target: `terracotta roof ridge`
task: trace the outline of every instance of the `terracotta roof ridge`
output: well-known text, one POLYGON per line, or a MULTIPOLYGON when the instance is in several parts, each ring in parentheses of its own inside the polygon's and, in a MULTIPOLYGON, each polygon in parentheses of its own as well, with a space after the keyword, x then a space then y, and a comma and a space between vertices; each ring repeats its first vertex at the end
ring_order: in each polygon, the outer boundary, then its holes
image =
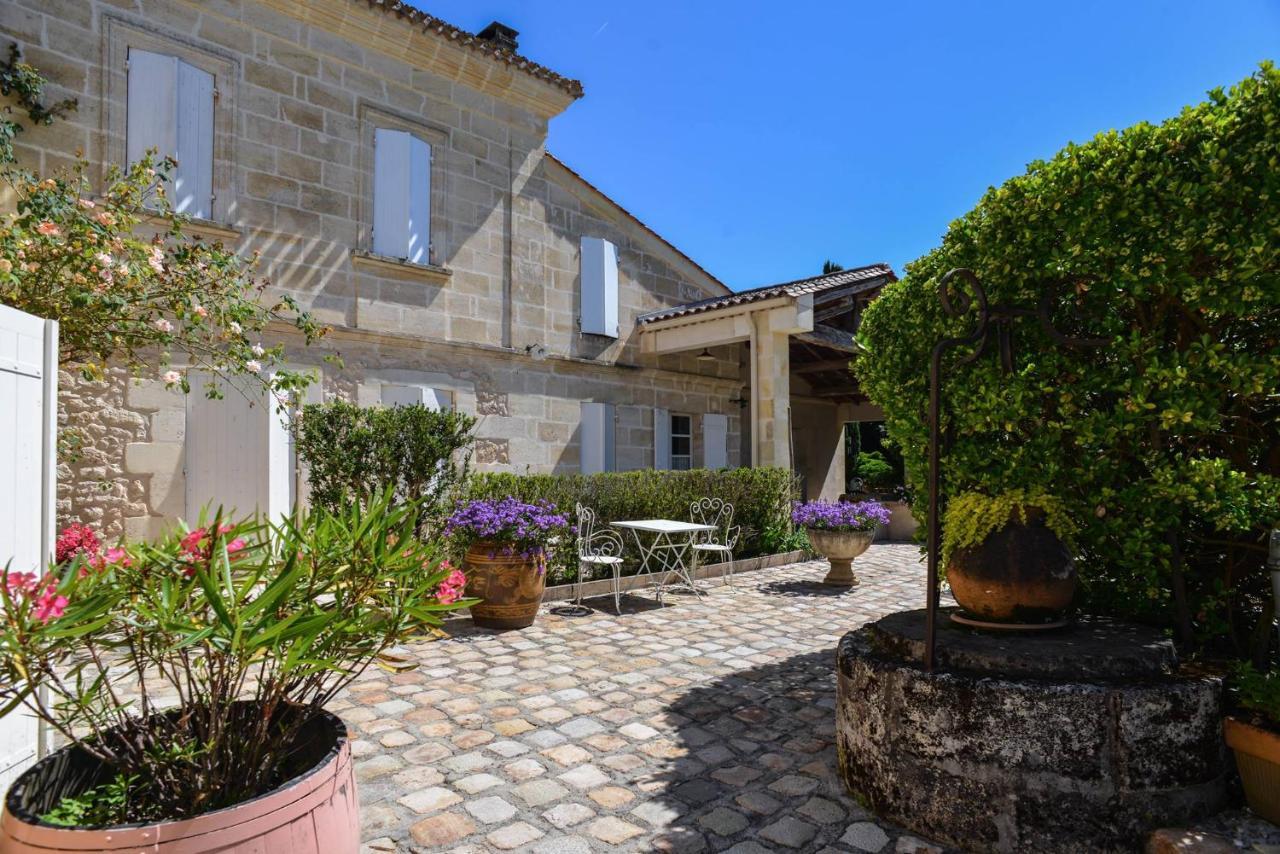
POLYGON ((489 41, 429 14, 402 0, 350 0, 404 20, 409 24, 419 26, 425 31, 433 32, 473 51, 505 64, 561 89, 576 98, 583 97, 583 87, 580 81, 566 77, 520 54, 501 48, 489 41))
POLYGON ((548 150, 544 155, 584 184, 588 188, 608 201, 622 213, 690 264, 717 285, 725 289, 727 293, 732 293, 732 289, 651 227, 645 223, 610 196, 592 183, 558 157, 548 150))

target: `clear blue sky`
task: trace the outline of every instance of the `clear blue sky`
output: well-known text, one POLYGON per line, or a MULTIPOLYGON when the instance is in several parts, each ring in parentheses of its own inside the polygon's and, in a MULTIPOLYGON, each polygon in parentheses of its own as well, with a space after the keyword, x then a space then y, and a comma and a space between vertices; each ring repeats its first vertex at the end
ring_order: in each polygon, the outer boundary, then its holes
POLYGON ((1072 141, 1084 141, 1099 131, 1162 118, 1251 73, 1262 59, 1280 60, 1280 0, 1096 0, 931 2, 730 2, 587 0, 413 0, 425 10, 473 32, 495 18, 518 29, 521 53, 582 82, 587 95, 552 122, 548 148, 731 287, 739 289, 816 274, 827 257, 848 266, 888 260, 897 270, 935 245, 951 220, 971 208, 985 190, 1072 141))

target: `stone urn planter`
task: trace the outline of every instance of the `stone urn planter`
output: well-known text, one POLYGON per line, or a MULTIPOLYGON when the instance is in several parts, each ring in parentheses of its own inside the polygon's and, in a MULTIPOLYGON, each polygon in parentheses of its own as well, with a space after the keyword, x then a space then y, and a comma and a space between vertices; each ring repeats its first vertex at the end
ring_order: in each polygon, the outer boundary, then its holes
POLYGON ((185 854, 208 851, 270 851, 291 854, 355 854, 360 850, 358 800, 345 724, 331 713, 321 712, 300 729, 296 757, 303 770, 268 793, 237 805, 182 820, 97 828, 73 828, 46 824, 39 819, 64 797, 77 795, 110 779, 110 773, 78 745, 70 745, 42 759, 16 780, 7 794, 0 820, 0 854, 55 854, 59 852, 149 852, 153 854, 185 854))
POLYGON ((1077 586, 1077 576, 1071 552, 1057 534, 1046 525, 1046 514, 1038 507, 1026 507, 1012 512, 1004 526, 988 535, 979 545, 955 548, 947 565, 947 579, 956 601, 967 615, 984 622, 1029 625, 1059 622, 1071 605, 1077 586))
POLYGON ((1224 719, 1224 735, 1227 745, 1233 749, 1238 770, 1243 783, 1246 799, 1251 809, 1262 818, 1274 824, 1280 824, 1280 734, 1233 717, 1224 719))
POLYGON ((848 531, 807 528, 806 532, 815 552, 829 561, 829 571, 822 581, 823 584, 848 587, 856 586, 860 581, 852 570, 852 560, 867 550, 874 540, 875 531, 848 531))
POLYGON ((527 556, 512 549, 489 541, 476 541, 470 545, 465 555, 466 597, 482 600, 470 608, 472 620, 478 626, 502 630, 526 628, 534 623, 545 587, 545 571, 536 556, 527 556))

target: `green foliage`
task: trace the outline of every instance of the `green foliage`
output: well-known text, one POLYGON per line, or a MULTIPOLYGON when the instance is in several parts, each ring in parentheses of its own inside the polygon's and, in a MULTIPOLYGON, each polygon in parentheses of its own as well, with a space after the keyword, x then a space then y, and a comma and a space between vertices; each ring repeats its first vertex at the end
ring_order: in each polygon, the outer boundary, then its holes
POLYGON ((822 274, 825 275, 844 270, 844 266, 829 259, 824 261, 822 269, 822 274))
POLYGON ((434 410, 420 405, 383 408, 361 406, 337 400, 331 403, 306 405, 296 428, 298 453, 307 466, 312 503, 335 511, 370 494, 378 494, 390 489, 398 502, 413 501, 420 505, 422 525, 428 529, 448 511, 468 473, 475 417, 452 410, 434 410))
MULTIPOLYGON (((78 108, 78 101, 72 97, 49 105, 42 104, 43 91, 47 81, 34 67, 21 61, 20 49, 16 43, 11 43, 7 62, 0 63, 0 95, 14 98, 27 119, 36 124, 50 125, 55 118, 62 117, 78 108)), ((21 123, 9 118, 0 119, 0 163, 12 163, 15 158, 13 146, 15 137, 25 129, 21 123)), ((7 104, 3 109, 5 117, 10 116, 15 112, 13 106, 7 104)))
POLYGON ((1229 688, 1234 704, 1241 709, 1254 714, 1260 718, 1259 722, 1273 728, 1280 729, 1280 670, 1275 669, 1264 672, 1257 671, 1250 663, 1239 663, 1235 668, 1229 681, 1229 688))
POLYGON ((876 451, 867 451, 859 454, 857 458, 856 476, 861 479, 868 490, 873 491, 887 490, 894 486, 895 476, 894 468, 885 458, 883 453, 876 451))
MULTIPOLYGON (((190 218, 174 213, 165 194, 176 162, 148 156, 124 169, 112 166, 102 181, 90 180, 91 166, 85 159, 44 178, 17 166, 12 157, 12 135, 22 128, 11 120, 0 121, 0 174, 16 198, 16 210, 0 223, 0 302, 59 323, 60 362, 75 365, 86 379, 102 379, 108 362, 122 365, 138 375, 161 375, 168 387, 191 391, 186 370, 167 370, 173 361, 223 377, 240 377, 264 385, 283 398, 309 385, 312 375, 283 369, 283 345, 267 347, 260 338, 270 324, 288 323, 300 331, 310 345, 326 331, 288 297, 268 301, 265 281, 256 278, 256 259, 246 260, 221 245, 194 239, 184 232, 190 218), (154 225, 155 237, 144 237, 139 226, 154 225)), ((38 102, 45 82, 35 69, 19 62, 14 52, 7 66, 0 66, 0 92, 14 95, 30 120, 47 124, 71 107, 67 102, 46 107, 38 102)), ((210 397, 221 397, 221 385, 211 380, 202 391, 210 397)))
MULTIPOLYGON (((483 473, 471 478, 467 497, 499 499, 510 496, 529 502, 545 499, 571 516, 578 502, 596 511, 601 522, 655 518, 688 520, 691 503, 703 497, 719 497, 735 506, 734 524, 743 526, 736 557, 747 557, 767 553, 763 536, 766 531, 791 532, 790 503, 796 496, 796 480, 788 470, 771 468, 701 469, 687 471, 647 470, 581 475, 483 473)), ((561 549, 549 570, 553 581, 576 578, 577 564, 573 549, 561 549)), ((634 544, 628 534, 625 572, 635 570, 634 544)))
POLYGON ((764 530, 760 537, 759 552, 766 555, 798 551, 812 552, 812 547, 805 529, 793 526, 789 527, 774 526, 764 530))
POLYGON ((950 500, 945 510, 943 532, 944 537, 940 565, 946 568, 955 550, 977 546, 1015 520, 1027 524, 1029 508, 1035 508, 1044 512, 1045 525, 1069 546, 1074 542, 1078 529, 1060 500, 1044 493, 1012 489, 993 497, 975 492, 963 493, 950 500))
POLYGON ((78 795, 64 797, 51 810, 40 817, 41 821, 58 826, 78 827, 110 826, 125 823, 129 812, 130 791, 136 779, 125 775, 118 775, 109 782, 92 788, 78 795))
POLYGON ((926 484, 927 404, 930 351, 940 339, 969 332, 974 317, 946 317, 938 296, 940 278, 952 268, 971 268, 985 286, 988 302, 1036 306, 1047 293, 1050 319, 1065 333, 1106 338, 1101 349, 1059 348, 1029 317, 1017 323, 1015 370, 1005 377, 991 354, 963 365, 964 348, 947 358, 943 422, 949 441, 943 463, 943 496, 966 492, 1051 491, 1080 525, 1081 579, 1089 607, 1193 628, 1242 654, 1263 615, 1267 587, 1261 543, 1265 529, 1280 523, 1280 293, 1280 72, 1267 63, 1256 75, 1159 125, 1142 124, 1069 147, 987 193, 974 210, 952 223, 940 246, 915 262, 869 306, 862 322, 854 368, 863 389, 885 410, 889 431, 904 453, 909 484, 926 484), (1176 578, 1185 577, 1185 598, 1177 592, 1176 578))
POLYGON ((219 513, 207 523, 152 544, 132 544, 86 558, 80 554, 37 581, 32 574, 6 571, 0 589, 0 706, 6 715, 21 705, 116 774, 131 776, 126 821, 147 821, 185 818, 261 795, 297 771, 293 754, 302 725, 373 662, 394 670, 386 649, 441 626, 440 612, 470 603, 442 601, 439 587, 448 574, 435 548, 414 536, 419 508, 384 496, 331 513, 316 511, 297 520, 226 522, 219 513), (124 685, 137 699, 127 702, 120 693, 124 685), (160 707, 177 697, 177 709, 160 707))

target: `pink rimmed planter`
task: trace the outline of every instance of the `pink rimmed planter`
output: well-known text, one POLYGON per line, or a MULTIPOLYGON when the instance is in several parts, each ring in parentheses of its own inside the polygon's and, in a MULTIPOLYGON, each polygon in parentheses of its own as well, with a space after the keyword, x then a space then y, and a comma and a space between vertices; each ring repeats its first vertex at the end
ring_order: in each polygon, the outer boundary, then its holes
POLYGON ((66 795, 78 793, 102 781, 104 775, 98 763, 73 744, 50 755, 19 777, 7 794, 0 820, 0 854, 57 854, 61 852, 146 852, 150 854, 248 854, 255 851, 277 854, 356 854, 359 850, 358 798, 346 726, 335 716, 323 711, 302 729, 300 738, 305 755, 317 759, 312 767, 271 792, 235 806, 177 821, 98 828, 68 828, 41 823, 38 818, 66 795))

